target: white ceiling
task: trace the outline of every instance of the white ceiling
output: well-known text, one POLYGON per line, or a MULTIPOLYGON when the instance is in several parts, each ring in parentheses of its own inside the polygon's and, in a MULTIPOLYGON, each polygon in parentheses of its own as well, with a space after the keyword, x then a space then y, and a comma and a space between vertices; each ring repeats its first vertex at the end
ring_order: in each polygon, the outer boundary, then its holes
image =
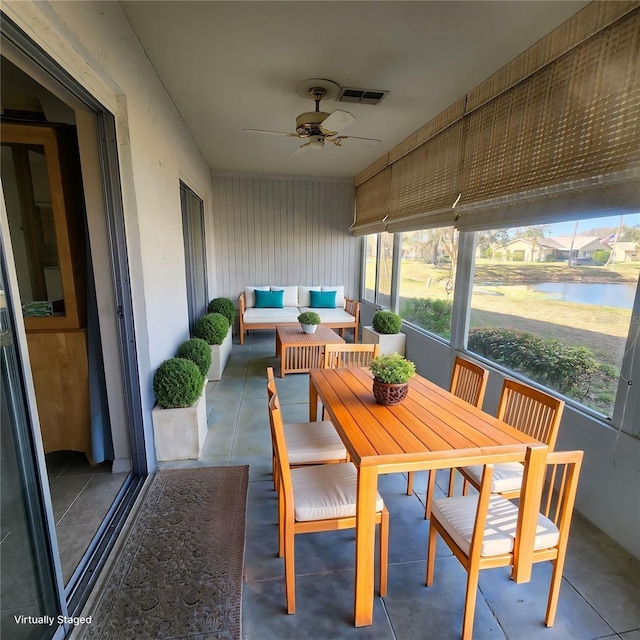
POLYGON ((588 3, 583 1, 365 1, 170 1, 121 1, 122 6, 151 61, 212 169, 218 172, 240 172, 289 175, 352 177, 588 3), (378 106, 322 101, 322 110, 346 109, 358 119, 343 134, 382 139, 382 144, 374 147, 347 139, 340 148, 332 145, 294 157, 289 156, 302 142, 294 138, 245 133, 245 127, 292 132, 298 113, 313 110, 313 102, 296 94, 296 83, 313 77, 330 79, 342 86, 386 90, 390 92, 378 106))

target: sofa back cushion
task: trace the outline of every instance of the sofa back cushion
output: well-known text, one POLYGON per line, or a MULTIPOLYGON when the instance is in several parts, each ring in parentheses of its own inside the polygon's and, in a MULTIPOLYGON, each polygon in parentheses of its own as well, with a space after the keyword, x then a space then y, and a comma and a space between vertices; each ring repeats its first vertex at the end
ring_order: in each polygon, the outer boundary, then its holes
POLYGON ((337 308, 345 308, 344 286, 322 286, 321 289, 323 292, 332 291, 336 291, 335 306, 337 308))
POLYGON ((298 286, 271 286, 271 291, 281 290, 284 292, 283 297, 283 307, 298 307, 298 286))
POLYGON ((265 291, 257 289, 254 291, 255 299, 255 308, 284 308, 283 300, 284 290, 275 290, 265 291))

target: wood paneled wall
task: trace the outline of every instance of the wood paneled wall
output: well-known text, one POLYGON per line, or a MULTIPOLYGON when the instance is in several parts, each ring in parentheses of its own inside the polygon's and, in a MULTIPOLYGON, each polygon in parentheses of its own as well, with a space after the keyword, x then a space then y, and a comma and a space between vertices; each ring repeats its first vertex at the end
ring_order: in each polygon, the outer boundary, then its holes
POLYGON ((214 255, 212 259, 216 268, 216 296, 224 296, 235 300, 247 285, 344 285, 347 297, 359 297, 361 240, 350 235, 349 228, 353 221, 354 188, 351 180, 328 180, 293 177, 289 178, 242 176, 213 176, 213 203, 214 255))

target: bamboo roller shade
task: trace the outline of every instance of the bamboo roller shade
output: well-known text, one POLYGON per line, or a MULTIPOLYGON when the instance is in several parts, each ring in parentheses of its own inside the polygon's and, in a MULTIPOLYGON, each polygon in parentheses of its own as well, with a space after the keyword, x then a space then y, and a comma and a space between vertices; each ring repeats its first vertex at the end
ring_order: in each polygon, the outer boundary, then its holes
MULTIPOLYGON (((637 180, 640 150, 639 121, 639 1, 622 2, 593 2, 469 93, 356 176, 356 220, 351 229, 358 233, 373 233, 386 227, 393 232, 449 223, 453 218, 450 208, 460 191, 463 195, 457 211, 474 208, 476 217, 479 204, 500 198, 539 194, 552 185, 558 207, 558 193, 611 185, 616 179, 627 182, 616 204, 639 192, 628 180, 637 180), (391 180, 385 172, 391 169, 391 180)), ((602 196, 593 197, 598 206, 606 205, 608 196, 602 188, 602 196)))

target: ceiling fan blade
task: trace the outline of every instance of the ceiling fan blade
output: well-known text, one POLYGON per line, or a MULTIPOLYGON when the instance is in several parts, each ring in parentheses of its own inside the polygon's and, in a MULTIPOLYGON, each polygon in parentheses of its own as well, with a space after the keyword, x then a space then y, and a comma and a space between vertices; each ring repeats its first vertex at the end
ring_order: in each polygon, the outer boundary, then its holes
POLYGON ((333 135, 355 121, 357 119, 350 113, 339 109, 334 111, 321 123, 320 127, 325 134, 329 135, 333 135))
POLYGON ((268 134, 275 135, 284 135, 290 137, 299 137, 297 133, 293 133, 273 131, 268 130, 250 129, 245 129, 242 131, 248 132, 268 134))
POLYGON ((348 139, 359 140, 364 142, 369 143, 368 146, 379 145, 382 141, 378 139, 374 139, 370 138, 354 136, 338 136, 334 137, 327 137, 326 139, 333 143, 337 146, 341 146, 341 141, 348 139))
POLYGON ((307 142, 296 149, 290 154, 290 157, 298 156, 303 154, 307 152, 310 148, 310 143, 307 142))

